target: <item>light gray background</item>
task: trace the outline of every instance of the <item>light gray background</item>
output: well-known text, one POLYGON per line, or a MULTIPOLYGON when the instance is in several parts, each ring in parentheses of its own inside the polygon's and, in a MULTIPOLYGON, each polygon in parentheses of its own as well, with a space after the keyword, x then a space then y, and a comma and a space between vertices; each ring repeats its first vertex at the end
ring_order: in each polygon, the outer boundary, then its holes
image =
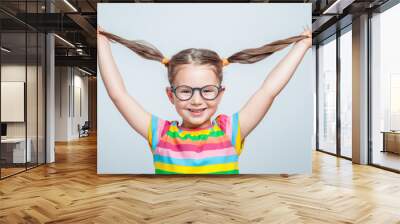
MULTIPOLYGON (((98 4, 98 23, 104 29, 127 39, 145 40, 156 46, 165 56, 169 57, 181 50, 192 47, 213 49, 222 57, 227 57, 243 49, 257 47, 276 40, 300 34, 305 26, 311 27, 311 4, 214 4, 105 4, 98 4)), ((283 173, 311 173, 313 121, 313 105, 314 77, 312 76, 311 49, 310 49, 289 83, 276 99, 265 118, 247 138, 239 163, 240 174, 283 173)), ((99 73, 98 83, 98 174, 133 174, 154 173, 152 154, 146 141, 130 127, 117 110, 108 96, 99 73)), ((130 94, 148 111, 168 120, 181 120, 165 93, 165 88, 168 84, 166 68, 160 63, 144 59, 119 44, 112 44, 113 55, 130 94)), ((232 64, 224 68, 224 84, 227 88, 216 115, 222 113, 231 114, 239 110, 264 80, 271 69, 284 57, 291 47, 291 46, 255 64, 232 64)))

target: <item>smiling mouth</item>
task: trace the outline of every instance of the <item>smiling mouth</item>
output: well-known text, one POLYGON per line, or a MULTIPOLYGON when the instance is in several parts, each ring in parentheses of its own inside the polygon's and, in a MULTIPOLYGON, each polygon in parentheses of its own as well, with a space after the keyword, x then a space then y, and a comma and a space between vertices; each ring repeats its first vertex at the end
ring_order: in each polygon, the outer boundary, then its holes
POLYGON ((206 110, 208 108, 203 108, 201 109, 188 109, 189 111, 195 113, 199 113, 206 110))
POLYGON ((203 113, 207 108, 197 109, 191 109, 189 108, 188 110, 192 116, 201 116, 203 113))

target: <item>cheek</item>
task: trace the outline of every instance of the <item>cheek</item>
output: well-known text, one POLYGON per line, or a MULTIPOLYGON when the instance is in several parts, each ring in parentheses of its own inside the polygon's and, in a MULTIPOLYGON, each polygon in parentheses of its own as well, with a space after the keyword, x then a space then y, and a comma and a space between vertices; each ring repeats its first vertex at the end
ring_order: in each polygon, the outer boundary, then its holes
POLYGON ((211 101, 207 102, 207 104, 209 108, 216 108, 218 105, 219 103, 216 99, 215 101, 211 101))
POLYGON ((181 101, 177 99, 175 99, 175 107, 178 109, 185 109, 187 105, 187 102, 185 101, 181 101))

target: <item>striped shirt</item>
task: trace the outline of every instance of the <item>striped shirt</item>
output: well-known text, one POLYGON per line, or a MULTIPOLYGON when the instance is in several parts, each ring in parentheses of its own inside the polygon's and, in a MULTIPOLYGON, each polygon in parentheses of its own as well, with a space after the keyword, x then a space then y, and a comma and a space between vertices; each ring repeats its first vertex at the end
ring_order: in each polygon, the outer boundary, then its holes
POLYGON ((178 121, 167 121, 152 115, 148 133, 148 142, 152 151, 155 170, 156 174, 239 174, 238 157, 242 150, 244 140, 241 139, 237 112, 231 116, 221 114, 214 119, 209 128, 193 129, 187 129, 179 126, 178 121))

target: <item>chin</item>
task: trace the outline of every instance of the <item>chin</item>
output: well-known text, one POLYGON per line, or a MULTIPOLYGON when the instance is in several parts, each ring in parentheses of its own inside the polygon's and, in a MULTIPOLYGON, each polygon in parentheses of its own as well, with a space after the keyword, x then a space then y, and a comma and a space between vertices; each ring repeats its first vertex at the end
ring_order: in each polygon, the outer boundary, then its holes
POLYGON ((206 123, 206 119, 202 118, 191 118, 187 119, 189 120, 191 124, 199 126, 200 125, 204 123, 205 121, 206 123))
POLYGON ((207 111, 207 113, 206 113, 201 116, 191 116, 190 111, 188 114, 188 111, 184 110, 186 111, 179 111, 181 112, 180 114, 183 119, 189 122, 190 122, 191 125, 195 126, 199 126, 208 121, 210 121, 211 118, 214 113, 209 113, 212 111, 207 111))
POLYGON ((185 120, 189 123, 190 123, 191 126, 195 126, 196 127, 200 126, 207 121, 207 117, 200 117, 196 118, 188 116, 187 116, 183 119, 185 120))

